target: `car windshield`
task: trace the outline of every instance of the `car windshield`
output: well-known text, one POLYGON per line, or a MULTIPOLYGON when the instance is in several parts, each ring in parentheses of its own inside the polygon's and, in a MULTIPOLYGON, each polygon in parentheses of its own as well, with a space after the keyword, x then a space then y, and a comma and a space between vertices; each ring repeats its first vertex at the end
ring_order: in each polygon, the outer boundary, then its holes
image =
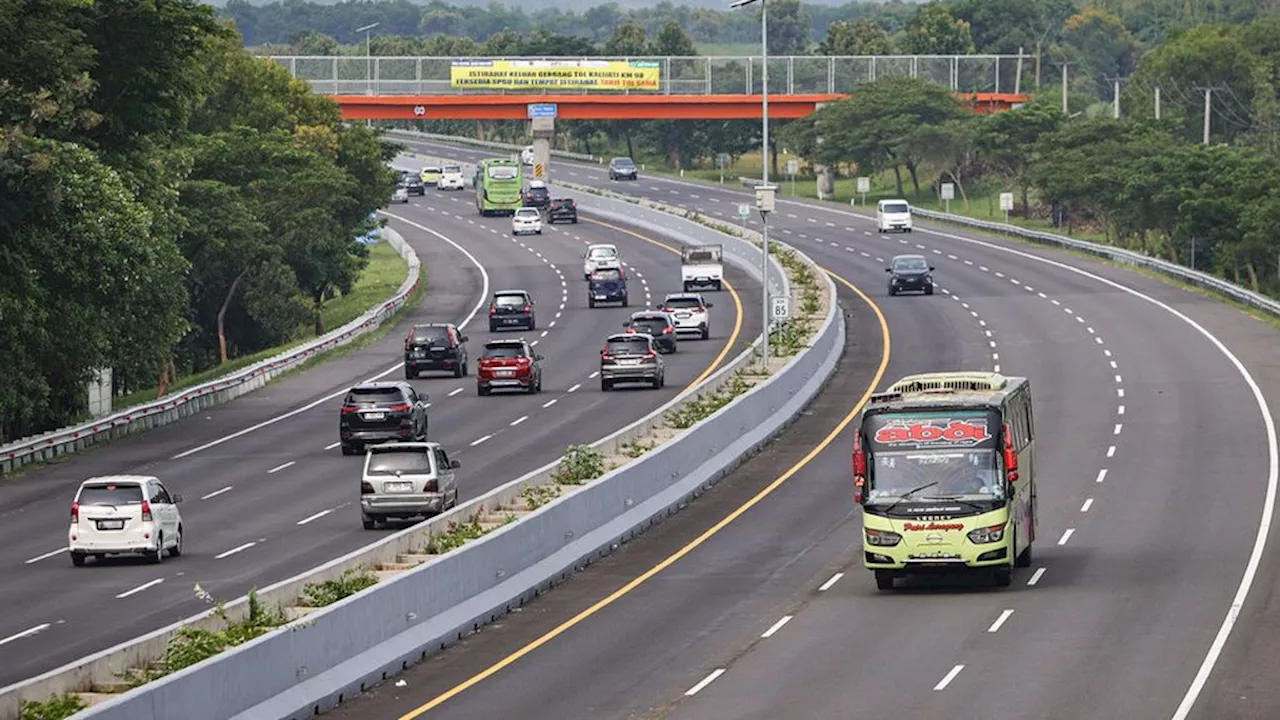
POLYGON ((665 307, 675 309, 701 309, 702 305, 700 301, 696 298, 668 298, 664 304, 665 307))
POLYGON ((417 173, 406 172, 402 174, 401 181, 404 182, 412 182, 420 180, 420 178, 417 173))
POLYGON ((76 501, 81 505, 109 505, 116 506, 140 504, 143 500, 143 494, 141 486, 134 484, 85 485, 76 501))
POLYGON ((592 279, 600 281, 615 281, 621 279, 621 272, 617 269, 608 268, 597 270, 593 275, 592 279))
POLYGON ((526 298, 521 295, 499 295, 495 297, 495 304, 499 306, 521 306, 526 304, 526 298))
POLYGON ((907 494, 912 498, 922 500, 941 498, 974 497, 984 499, 1003 499, 1004 491, 999 480, 995 451, 987 449, 973 450, 943 450, 912 452, 881 452, 874 455, 868 497, 871 501, 896 500, 907 494))
POLYGON ((512 343, 502 344, 486 345, 483 357, 490 358, 504 358, 506 359, 524 357, 525 355, 522 345, 512 343))
POLYGON ((372 475, 417 474, 430 474, 433 470, 432 466, 431 451, 427 449, 410 448, 392 450, 372 450, 368 463, 367 474, 372 475))
POLYGON ((590 252, 590 258, 597 259, 612 258, 617 256, 617 251, 613 248, 607 248, 600 247, 596 248, 592 248, 590 252))
POLYGON ((534 209, 521 209, 517 211, 517 217, 524 219, 535 219, 539 217, 538 211, 534 209))
POLYGON ((488 168, 487 173, 489 178, 495 180, 511 180, 518 177, 519 171, 517 167, 513 165, 495 165, 488 168))
POLYGON ((620 158, 613 160, 615 167, 622 168, 631 168, 635 166, 634 162, 629 158, 620 158))
POLYGON ((883 212, 888 213, 900 214, 909 212, 909 206, 905 203, 888 203, 883 206, 883 212))
POLYGON ((573 200, 569 199, 557 199, 552 202, 558 207, 566 208, 575 206, 573 200))
POLYGON ((902 259, 895 259, 893 265, 894 269, 898 270, 917 271, 927 270, 927 262, 922 258, 904 258, 902 259))
POLYGON ((423 169, 423 174, 436 174, 440 173, 440 168, 436 167, 427 167, 423 169))
POLYGON ((455 165, 448 165, 443 167, 443 172, 447 174, 461 174, 462 170, 461 166, 455 165))
POLYGON ((616 339, 610 339, 607 343, 607 352, 611 355, 646 355, 649 351, 649 345, 647 339, 635 338, 620 338, 616 339))
POLYGON ((669 325, 665 318, 661 319, 655 318, 640 318, 632 320, 632 326, 637 332, 641 332, 653 335, 661 335, 669 325))
POLYGON ((419 327, 414 329, 413 339, 414 343, 418 344, 441 345, 448 344, 449 338, 447 329, 443 327, 419 327))
POLYGON ((719 259, 714 251, 710 250, 689 250, 684 252, 684 262, 692 264, 695 263, 714 263, 719 261, 719 259))
POLYGON ((350 391, 346 399, 346 404, 376 403, 393 403, 402 400, 401 389, 394 387, 385 388, 357 388, 350 391))

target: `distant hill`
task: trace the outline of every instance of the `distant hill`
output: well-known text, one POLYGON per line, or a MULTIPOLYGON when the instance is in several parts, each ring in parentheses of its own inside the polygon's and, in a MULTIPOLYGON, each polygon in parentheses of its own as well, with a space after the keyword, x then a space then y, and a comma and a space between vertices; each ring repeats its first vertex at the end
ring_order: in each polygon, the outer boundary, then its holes
MULTIPOLYGON (((503 1, 498 0, 498 4, 530 13, 545 9, 557 8, 563 10, 580 12, 587 9, 613 3, 623 10, 653 8, 665 2, 678 6, 701 7, 724 9, 728 6, 727 0, 523 0, 519 2, 503 1)), ((448 4, 462 6, 488 6, 492 0, 447 0, 448 4)), ((849 0, 805 0, 805 4, 836 6, 847 4, 849 0)), ((248 5, 261 6, 272 4, 279 0, 238 0, 248 5)), ((315 5, 337 5, 343 0, 308 0, 315 5)), ((215 0, 205 3, 219 8, 225 7, 228 0, 215 0)), ((431 0, 404 0, 410 4, 421 5, 428 5, 431 0)), ((908 4, 922 4, 930 0, 899 0, 908 4)))

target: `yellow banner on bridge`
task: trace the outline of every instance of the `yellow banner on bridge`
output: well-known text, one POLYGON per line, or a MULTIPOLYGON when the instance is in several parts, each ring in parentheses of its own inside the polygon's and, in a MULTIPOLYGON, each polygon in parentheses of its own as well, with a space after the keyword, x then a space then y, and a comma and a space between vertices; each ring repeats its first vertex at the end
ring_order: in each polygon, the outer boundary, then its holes
POLYGON ((565 90, 586 91, 661 90, 660 61, 646 60, 621 61, 605 60, 480 60, 453 60, 450 72, 451 87, 455 89, 492 90, 527 90, 548 91, 565 90))

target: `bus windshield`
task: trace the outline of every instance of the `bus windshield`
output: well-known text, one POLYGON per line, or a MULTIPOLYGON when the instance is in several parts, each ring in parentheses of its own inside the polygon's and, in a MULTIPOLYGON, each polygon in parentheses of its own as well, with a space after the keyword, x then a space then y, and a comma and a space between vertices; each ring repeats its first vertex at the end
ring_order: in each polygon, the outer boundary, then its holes
POLYGON ((517 178, 519 171, 516 166, 508 165, 490 165, 487 170, 488 178, 494 180, 513 180, 517 178))
POLYGON ((868 483, 869 488, 868 499, 873 502, 895 501, 909 495, 911 499, 926 501, 936 499, 1004 500, 1004 489, 1000 481, 995 452, 989 449, 956 451, 892 452, 879 453, 874 456, 868 483))

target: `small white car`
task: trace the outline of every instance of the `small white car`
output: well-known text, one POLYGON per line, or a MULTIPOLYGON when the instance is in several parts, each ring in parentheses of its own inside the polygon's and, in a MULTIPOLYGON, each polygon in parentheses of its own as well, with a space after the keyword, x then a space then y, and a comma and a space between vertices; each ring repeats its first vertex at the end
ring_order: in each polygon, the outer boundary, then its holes
POLYGON ((879 232, 886 233, 892 231, 913 232, 912 219, 909 202, 901 199, 888 199, 879 201, 876 215, 879 232))
POLYGON ((612 244, 590 244, 584 252, 583 259, 583 275, 585 280, 589 280, 595 271, 604 268, 620 268, 620 258, 617 247, 612 244))
POLYGON ((440 177, 437 183, 437 190, 465 190, 465 177, 462 169, 460 165, 444 165, 440 177))
POLYGON ((397 186, 393 195, 393 202, 406 203, 410 202, 407 187, 401 186, 397 186))
POLYGON ((184 529, 183 522, 177 506, 183 499, 181 495, 171 494, 157 478, 152 476, 121 475, 89 478, 80 485, 71 508, 71 519, 68 534, 68 549, 73 566, 82 566, 89 557, 99 559, 107 555, 139 555, 161 564, 166 554, 176 557, 182 554, 184 529))
POLYGON ((670 315, 673 321, 677 334, 697 333, 703 341, 710 338, 710 324, 709 309, 713 307, 712 303, 707 303, 699 293, 674 293, 666 295, 662 303, 655 307, 670 315))
POLYGON ((364 529, 375 529, 380 522, 390 519, 406 519, 439 514, 454 507, 457 503, 459 494, 455 471, 460 468, 459 460, 450 459, 442 446, 434 442, 403 442, 370 446, 367 450, 361 481, 360 507, 364 529))
POLYGON ((528 145, 520 152, 520 159, 523 165, 528 166, 532 166, 534 163, 534 146, 528 145))
POLYGON ((540 212, 537 208, 529 207, 522 207, 515 211, 512 221, 512 235, 517 236, 521 234, 528 233, 542 234, 542 220, 540 212))

